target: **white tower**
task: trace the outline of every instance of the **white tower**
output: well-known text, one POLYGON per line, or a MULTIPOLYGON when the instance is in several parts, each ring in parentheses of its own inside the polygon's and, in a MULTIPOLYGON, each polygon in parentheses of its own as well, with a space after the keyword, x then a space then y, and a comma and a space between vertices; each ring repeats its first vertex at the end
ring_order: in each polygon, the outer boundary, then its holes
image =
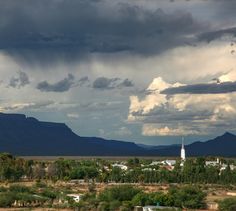
POLYGON ((181 155, 181 160, 184 161, 185 161, 186 158, 185 153, 184 143, 184 139, 182 136, 182 142, 181 155))

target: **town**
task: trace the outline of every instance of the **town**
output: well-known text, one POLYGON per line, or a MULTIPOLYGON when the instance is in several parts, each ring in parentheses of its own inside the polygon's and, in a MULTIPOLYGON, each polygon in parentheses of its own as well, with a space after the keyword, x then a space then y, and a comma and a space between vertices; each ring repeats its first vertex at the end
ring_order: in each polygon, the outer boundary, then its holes
POLYGON ((1 182, 0 193, 0 207, 12 207, 16 208, 29 207, 48 207, 73 209, 82 210, 123 210, 150 211, 162 209, 168 210, 197 209, 218 210, 220 206, 236 195, 236 159, 230 159, 211 157, 186 158, 184 144, 182 144, 179 158, 169 159, 143 157, 137 158, 118 158, 114 157, 111 159, 95 158, 71 159, 61 158, 54 160, 24 159, 20 157, 15 157, 6 153, 1 154, 0 159, 0 178, 1 182))

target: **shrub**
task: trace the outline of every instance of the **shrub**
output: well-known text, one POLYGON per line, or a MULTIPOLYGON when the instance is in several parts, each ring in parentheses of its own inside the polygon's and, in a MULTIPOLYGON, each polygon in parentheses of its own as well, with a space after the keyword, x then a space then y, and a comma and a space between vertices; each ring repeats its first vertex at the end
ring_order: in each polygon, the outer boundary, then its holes
POLYGON ((222 211, 235 211, 236 209, 236 198, 229 198, 225 199, 219 202, 219 210, 222 211))
POLYGON ((26 193, 24 192, 29 193, 31 192, 31 189, 28 187, 20 185, 12 185, 9 187, 9 191, 13 192, 26 193))
POLYGON ((5 193, 3 194, 4 193, 0 194, 0 207, 9 207, 14 203, 15 199, 13 194, 11 193, 5 193))
POLYGON ((123 186, 119 186, 106 189, 101 193, 100 194, 98 198, 102 201, 108 201, 108 202, 116 200, 121 201, 125 201, 125 200, 129 201, 132 200, 133 197, 140 192, 141 192, 141 190, 137 188, 127 185, 121 185, 123 186))

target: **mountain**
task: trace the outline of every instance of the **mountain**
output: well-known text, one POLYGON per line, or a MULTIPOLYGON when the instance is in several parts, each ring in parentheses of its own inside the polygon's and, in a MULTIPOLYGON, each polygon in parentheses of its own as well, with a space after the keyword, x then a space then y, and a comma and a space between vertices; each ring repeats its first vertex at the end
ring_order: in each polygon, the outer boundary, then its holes
POLYGON ((115 156, 130 155, 146 155, 150 154, 144 149, 131 142, 126 142, 111 140, 107 140, 95 137, 81 137, 77 135, 68 127, 65 124, 61 123, 43 122, 31 117, 27 117, 22 114, 8 114, 0 113, 0 152, 8 152, 17 155, 41 156, 46 155, 56 156, 61 155, 82 156, 86 155, 90 156, 97 155, 115 156))
MULTIPOLYGON (((43 122, 31 117, 27 117, 22 114, 8 114, 0 113, 0 152, 8 152, 15 155, 42 156, 179 156, 181 145, 159 146, 155 146, 137 145, 133 142, 129 142, 112 140, 107 140, 95 137, 81 137, 76 134, 67 126, 63 123, 43 122)), ((236 136, 227 132, 224 134, 214 139, 204 142, 196 142, 185 146, 187 156, 205 156, 209 155, 216 156, 236 156, 236 136)))
MULTIPOLYGON (((195 142, 191 144, 185 146, 186 154, 188 156, 220 156, 231 157, 236 156, 236 135, 227 132, 222 135, 217 137, 214 139, 203 142, 195 142)), ((166 147, 163 149, 159 149, 155 152, 161 156, 179 156, 180 152, 180 148, 179 146, 175 146, 171 145, 173 146, 166 147)))

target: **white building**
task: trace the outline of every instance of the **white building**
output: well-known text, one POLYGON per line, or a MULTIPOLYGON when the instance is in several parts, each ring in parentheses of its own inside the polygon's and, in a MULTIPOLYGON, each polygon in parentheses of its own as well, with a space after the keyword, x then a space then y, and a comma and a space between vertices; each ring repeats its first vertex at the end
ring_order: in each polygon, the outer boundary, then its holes
POLYGON ((125 171, 129 168, 125 165, 121 164, 112 164, 112 167, 117 167, 125 171))
POLYGON ((80 201, 82 194, 69 194, 66 196, 70 197, 77 203, 80 201))
POLYGON ((149 165, 151 166, 163 164, 162 161, 152 161, 151 165, 150 163, 149 165))
POLYGON ((219 159, 218 157, 216 161, 206 161, 205 164, 207 166, 222 166, 225 164, 222 165, 219 159))
POLYGON ((176 160, 166 160, 162 161, 163 166, 164 165, 173 166, 176 164, 176 160))

